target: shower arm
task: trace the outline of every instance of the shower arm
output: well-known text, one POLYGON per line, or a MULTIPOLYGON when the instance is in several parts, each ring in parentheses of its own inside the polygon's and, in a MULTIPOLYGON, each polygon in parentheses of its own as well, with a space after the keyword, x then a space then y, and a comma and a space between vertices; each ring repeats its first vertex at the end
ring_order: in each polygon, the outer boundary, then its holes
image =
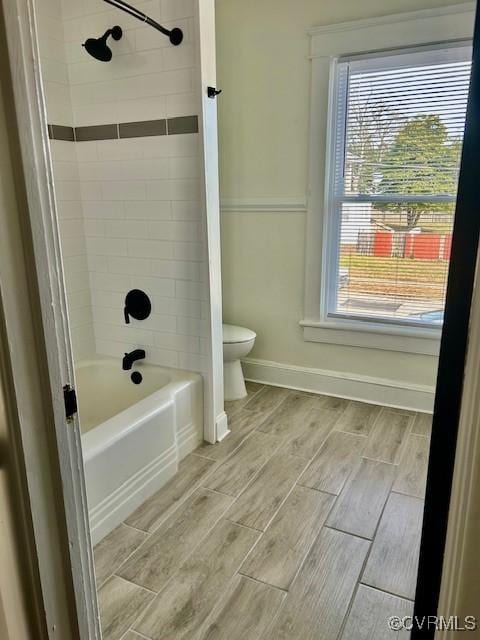
POLYGON ((117 8, 122 10, 143 22, 148 24, 162 33, 167 36, 171 36, 173 31, 180 31, 176 29, 174 30, 169 30, 164 27, 148 16, 139 10, 132 6, 122 0, 103 0, 107 3, 117 8))

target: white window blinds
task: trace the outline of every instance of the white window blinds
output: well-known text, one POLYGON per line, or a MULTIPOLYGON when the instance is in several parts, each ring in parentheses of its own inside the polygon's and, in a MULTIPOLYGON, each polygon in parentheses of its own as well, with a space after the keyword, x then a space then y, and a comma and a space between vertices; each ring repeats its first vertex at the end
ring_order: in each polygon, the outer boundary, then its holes
POLYGON ((468 47, 456 46, 340 60, 337 65, 334 102, 334 126, 329 206, 332 222, 328 238, 330 255, 327 312, 330 316, 425 326, 437 326, 442 323, 462 141, 468 93, 471 51, 468 47))

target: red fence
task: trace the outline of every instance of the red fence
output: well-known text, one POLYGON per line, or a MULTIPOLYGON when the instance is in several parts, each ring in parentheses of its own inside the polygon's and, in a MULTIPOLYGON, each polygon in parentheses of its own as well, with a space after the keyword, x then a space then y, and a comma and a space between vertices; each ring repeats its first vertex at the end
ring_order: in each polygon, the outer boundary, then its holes
POLYGON ((416 233, 410 233, 379 230, 374 232, 366 231, 360 231, 358 235, 357 248, 357 253, 379 257, 397 257, 421 260, 450 260, 452 234, 416 233))

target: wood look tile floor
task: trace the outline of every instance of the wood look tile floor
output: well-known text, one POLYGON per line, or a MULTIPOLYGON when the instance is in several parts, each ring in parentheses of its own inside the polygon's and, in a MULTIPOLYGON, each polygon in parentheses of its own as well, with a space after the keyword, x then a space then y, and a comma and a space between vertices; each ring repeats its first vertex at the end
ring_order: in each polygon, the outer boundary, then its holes
POLYGON ((391 615, 406 616, 412 613, 428 459, 431 417, 424 414, 248 383, 248 398, 226 404, 231 433, 221 444, 204 444, 182 462, 175 477, 94 548, 101 622, 104 640, 388 640, 408 636, 389 631, 387 621, 391 615))

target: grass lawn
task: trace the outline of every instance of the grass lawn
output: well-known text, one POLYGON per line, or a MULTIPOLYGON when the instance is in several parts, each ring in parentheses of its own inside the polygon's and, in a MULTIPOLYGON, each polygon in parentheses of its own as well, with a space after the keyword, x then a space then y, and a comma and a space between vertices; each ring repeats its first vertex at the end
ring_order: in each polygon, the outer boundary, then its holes
POLYGON ((360 255, 351 253, 341 256, 340 265, 349 270, 349 284, 347 288, 351 291, 372 294, 378 294, 426 298, 443 298, 444 286, 449 263, 445 261, 430 261, 414 259, 394 258, 386 258, 360 255))

